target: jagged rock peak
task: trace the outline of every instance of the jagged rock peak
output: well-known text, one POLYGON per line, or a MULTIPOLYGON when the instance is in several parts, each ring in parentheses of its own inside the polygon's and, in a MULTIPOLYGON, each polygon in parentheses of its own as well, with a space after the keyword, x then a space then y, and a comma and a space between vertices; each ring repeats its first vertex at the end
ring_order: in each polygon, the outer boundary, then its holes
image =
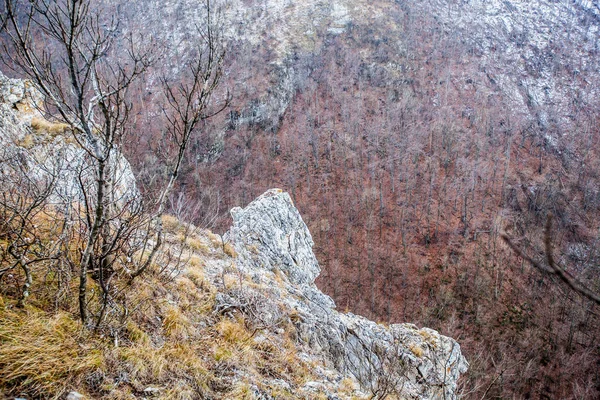
POLYGON ((279 270, 285 273, 291 282, 297 284, 313 283, 320 272, 318 262, 312 250, 314 243, 311 235, 288 193, 278 189, 271 189, 252 202, 244 209, 237 207, 232 209, 233 225, 230 232, 234 237, 243 238, 244 245, 236 248, 241 265, 252 265, 267 268, 272 271, 279 270))
MULTIPOLYGON (((456 399, 457 382, 461 374, 467 371, 468 365, 460 350, 460 346, 456 341, 428 328, 419 329, 414 324, 396 324, 386 327, 357 315, 336 312, 334 302, 314 285, 314 281, 321 269, 312 250, 313 242, 311 235, 288 194, 278 189, 270 189, 243 209, 238 207, 231 210, 234 224, 225 237, 234 247, 237 254, 236 265, 242 272, 250 275, 254 281, 269 289, 268 301, 295 313, 294 324, 300 341, 308 353, 321 359, 329 366, 341 374, 355 378, 366 392, 381 392, 396 393, 402 398, 425 399, 456 399)), ((233 302, 237 301, 230 296, 226 301, 233 302)))

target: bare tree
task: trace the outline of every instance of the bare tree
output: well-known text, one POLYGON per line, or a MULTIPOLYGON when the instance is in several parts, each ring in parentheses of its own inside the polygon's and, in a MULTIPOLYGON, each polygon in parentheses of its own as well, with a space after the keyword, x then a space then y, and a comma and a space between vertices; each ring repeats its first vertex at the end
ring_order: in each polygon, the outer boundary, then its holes
POLYGON ((159 58, 155 44, 133 34, 123 37, 120 31, 118 16, 109 8, 88 0, 31 1, 5 0, 3 13, 2 58, 4 65, 32 80, 46 98, 43 110, 47 116, 65 122, 70 128, 74 141, 83 152, 91 171, 81 171, 77 218, 82 227, 80 258, 71 264, 78 268, 79 284, 78 302, 81 321, 86 326, 89 318, 88 295, 88 273, 96 280, 102 293, 101 306, 96 315, 96 327, 100 326, 112 297, 118 292, 112 280, 116 273, 115 264, 121 257, 132 261, 127 268, 130 282, 143 273, 152 263, 162 243, 163 232, 161 219, 181 168, 189 142, 204 120, 223 110, 228 104, 228 97, 213 108, 212 94, 221 81, 224 53, 217 18, 209 0, 205 1, 207 17, 205 26, 197 28, 200 36, 194 60, 187 65, 185 75, 177 82, 167 78, 162 79, 165 100, 163 136, 172 152, 169 161, 169 176, 156 201, 142 199, 137 192, 124 187, 120 180, 121 146, 134 132, 132 91, 136 82, 142 80, 159 58), (131 256, 139 253, 139 259, 133 260, 131 256))
POLYGON ((32 283, 32 275, 31 268, 34 264, 50 260, 56 257, 58 253, 58 246, 54 243, 48 243, 42 240, 39 234, 39 230, 35 223, 44 212, 44 206, 53 189, 57 179, 56 169, 41 179, 32 179, 23 160, 22 155, 12 149, 3 149, 0 161, 3 166, 0 176, 0 183, 3 189, 0 195, 0 235, 7 243, 0 255, 0 282, 4 275, 20 268, 24 276, 24 282, 18 294, 18 307, 22 308, 30 294, 32 283))

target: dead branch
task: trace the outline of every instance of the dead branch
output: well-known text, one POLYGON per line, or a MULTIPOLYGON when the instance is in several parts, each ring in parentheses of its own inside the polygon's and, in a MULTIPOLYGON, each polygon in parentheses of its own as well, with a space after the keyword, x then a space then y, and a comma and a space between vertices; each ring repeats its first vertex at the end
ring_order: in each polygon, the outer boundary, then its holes
POLYGON ((549 214, 546 221, 544 234, 545 254, 548 266, 543 265, 523 253, 523 252, 518 246, 514 244, 510 237, 504 233, 500 235, 510 248, 520 257, 524 259, 537 269, 543 272, 555 275, 575 292, 599 305, 600 305, 600 295, 590 289, 580 281, 556 263, 553 254, 552 238, 551 233, 553 216, 549 214))

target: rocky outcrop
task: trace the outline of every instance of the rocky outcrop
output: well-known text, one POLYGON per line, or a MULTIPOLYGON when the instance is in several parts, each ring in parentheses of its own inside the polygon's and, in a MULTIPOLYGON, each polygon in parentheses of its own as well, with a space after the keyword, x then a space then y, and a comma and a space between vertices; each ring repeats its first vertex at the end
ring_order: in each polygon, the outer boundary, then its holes
POLYGON ((238 255, 237 259, 241 267, 247 268, 251 272, 257 274, 266 269, 272 272, 282 271, 293 285, 311 285, 321 270, 312 249, 314 244, 308 229, 302 220, 298 210, 294 207, 288 194, 277 190, 270 190, 253 202, 245 210, 237 207, 230 211, 234 221, 229 235, 234 244, 238 255))
MULTIPOLYGON (((321 270, 312 249, 314 244, 310 232, 288 194, 278 190, 270 190, 246 207, 232 209, 233 224, 222 243, 223 252, 205 260, 204 273, 215 289, 213 314, 227 317, 239 311, 249 320, 255 332, 247 339, 259 346, 261 341, 279 342, 284 336, 295 340, 300 358, 313 366, 310 381, 300 384, 287 382, 270 374, 252 375, 240 369, 230 379, 250 382, 256 398, 272 399, 271 395, 259 387, 268 380, 268 385, 282 388, 303 398, 312 398, 325 394, 332 399, 363 398, 373 395, 397 394, 401 398, 428 399, 451 399, 456 397, 457 381, 468 365, 455 341, 427 328, 420 329, 411 324, 397 324, 385 327, 360 316, 336 312, 333 300, 318 289, 314 282, 321 270), (235 277, 233 284, 227 282, 227 274, 235 277), (345 392, 341 387, 349 385, 351 390, 345 392), (233 250, 224 250, 231 245, 233 250)), ((4 184, 23 185, 13 177, 25 178, 31 186, 46 184, 53 179, 52 204, 67 204, 82 195, 81 183, 93 179, 94 169, 66 125, 47 120, 38 108, 44 99, 28 81, 10 79, 0 74, 0 142, 3 157, 0 166, 0 175, 4 184)), ((137 196, 133 174, 126 160, 119 153, 115 167, 122 196, 137 196)), ((211 248, 200 240, 196 249, 211 248)), ((213 246, 220 242, 207 236, 213 246)))
MULTIPOLYGON (((66 204, 83 198, 83 190, 93 190, 95 170, 85 151, 77 142, 68 125, 46 119, 42 111, 44 99, 42 95, 30 81, 9 78, 0 73, 0 150, 3 163, 1 172, 4 178, 19 177, 20 181, 19 185, 28 184, 40 190, 51 185, 53 202, 66 204)), ((116 152, 112 164, 112 195, 116 202, 123 201, 131 201, 139 196, 134 175, 129 163, 120 152, 116 152)))
MULTIPOLYGON (((248 275, 260 287, 269 287, 267 303, 276 301, 277 306, 264 306, 261 315, 275 315, 277 308, 288 310, 293 316, 292 320, 299 338, 309 353, 325 359, 326 364, 343 374, 356 378, 367 393, 397 393, 403 398, 428 399, 456 399, 457 380, 467 369, 468 365, 457 342, 428 328, 420 329, 411 324, 396 324, 386 327, 359 316, 336 311, 334 301, 315 286, 314 281, 320 271, 318 263, 312 251, 313 241, 311 235, 288 194, 278 190, 269 190, 245 208, 232 208, 233 225, 224 238, 234 246, 236 254, 236 266, 242 274, 248 275)), ((229 305, 246 303, 251 289, 247 288, 243 293, 230 293, 217 299, 217 308, 229 305)))
MULTIPOLYGON (((486 84, 491 90, 499 89, 505 98, 513 113, 534 118, 541 128, 545 129, 554 124, 568 130, 569 122, 575 120, 573 105, 596 108, 600 88, 598 84, 598 40, 600 29, 600 7, 592 1, 512 0, 477 0, 465 2, 451 2, 447 0, 415 1, 412 7, 414 14, 434 15, 445 35, 454 35, 466 44, 477 57, 479 71, 487 75, 486 84)), ((550 142, 556 139, 545 137, 550 142)))

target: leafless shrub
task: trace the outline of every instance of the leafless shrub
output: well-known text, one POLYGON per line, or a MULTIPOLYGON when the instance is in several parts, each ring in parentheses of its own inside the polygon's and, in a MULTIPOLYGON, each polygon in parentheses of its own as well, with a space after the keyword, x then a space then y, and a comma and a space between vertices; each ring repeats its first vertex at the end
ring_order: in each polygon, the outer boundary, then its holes
MULTIPOLYGON (((193 60, 183 68, 186 72, 176 80, 166 77, 162 78, 164 106, 161 118, 168 172, 166 181, 155 199, 143 199, 136 190, 126 186, 131 181, 122 175, 127 170, 120 151, 125 141, 130 140, 134 130, 132 89, 137 81, 142 80, 160 56, 160 50, 154 50, 155 43, 150 43, 133 34, 119 38, 119 20, 109 8, 102 8, 88 0, 32 1, 4 0, 2 13, 1 60, 6 67, 29 78, 45 97, 45 104, 36 105, 44 113, 61 122, 64 131, 70 131, 76 147, 83 155, 83 161, 76 170, 78 199, 63 198, 63 209, 54 212, 53 217, 65 240, 59 247, 50 238, 42 253, 42 241, 35 236, 31 210, 47 210, 57 174, 49 175, 53 179, 40 186, 38 182, 14 182, 16 199, 6 198, 4 206, 9 214, 13 203, 21 201, 20 209, 13 214, 10 236, 3 260, 7 263, 6 272, 15 268, 23 269, 25 280, 19 304, 23 303, 29 294, 32 278, 28 267, 32 261, 25 256, 36 249, 40 260, 55 258, 77 273, 79 281, 78 298, 80 320, 88 327, 91 317, 97 330, 111 309, 126 315, 127 311, 118 300, 131 282, 153 266, 164 237, 161 219, 180 171, 189 141, 205 121, 228 106, 228 98, 213 106, 212 95, 221 80, 224 54, 219 27, 210 0, 206 0, 207 19, 205 25, 198 29, 198 46, 193 60), (90 292, 88 277, 97 284, 100 293, 90 292)), ((20 170, 19 179, 27 178, 27 174, 20 170)))

